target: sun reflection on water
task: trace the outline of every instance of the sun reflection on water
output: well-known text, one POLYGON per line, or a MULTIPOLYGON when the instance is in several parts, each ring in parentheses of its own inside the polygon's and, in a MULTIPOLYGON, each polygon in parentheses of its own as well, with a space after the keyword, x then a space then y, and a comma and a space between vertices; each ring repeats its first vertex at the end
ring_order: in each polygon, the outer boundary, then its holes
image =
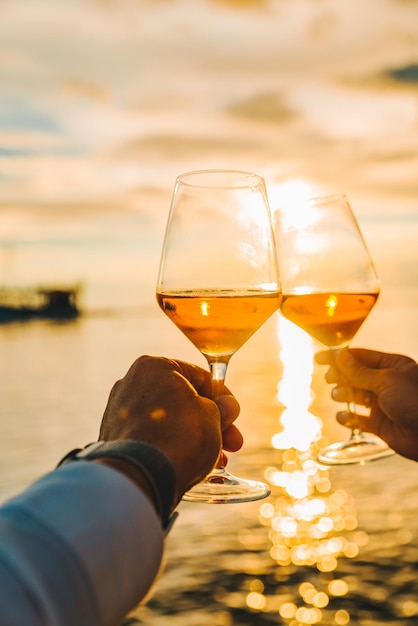
MULTIPOLYGON (((278 332, 281 349, 280 356, 283 366, 283 375, 278 387, 277 398, 282 410, 280 417, 281 431, 273 435, 271 442, 274 448, 280 452, 281 464, 266 469, 265 478, 272 487, 273 497, 259 506, 261 524, 269 527, 270 555, 279 566, 313 567, 326 576, 317 586, 306 580, 299 586, 300 606, 284 598, 278 607, 279 614, 291 626, 320 624, 325 608, 329 614, 333 598, 344 596, 351 590, 348 580, 333 577, 340 558, 355 558, 368 540, 367 533, 357 530, 357 520, 353 497, 343 489, 333 489, 328 469, 314 461, 322 442, 322 420, 309 410, 314 396, 311 388, 314 368, 314 345, 309 336, 287 320, 281 317, 278 327, 278 332)), ((265 610, 268 603, 263 597, 262 589, 254 589, 247 595, 247 604, 254 609, 265 610)), ((342 626, 350 622, 350 614, 344 610, 338 610, 333 613, 333 623, 342 626)))

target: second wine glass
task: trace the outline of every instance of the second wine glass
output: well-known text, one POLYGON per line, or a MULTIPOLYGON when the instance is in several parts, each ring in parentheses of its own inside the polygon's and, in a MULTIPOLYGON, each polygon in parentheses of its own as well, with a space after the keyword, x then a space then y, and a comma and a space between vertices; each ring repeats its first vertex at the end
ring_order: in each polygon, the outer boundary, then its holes
MULTIPOLYGON (((347 346, 366 318, 377 301, 380 290, 379 280, 366 244, 346 195, 335 195, 313 199, 279 209, 275 213, 276 230, 283 295, 281 312, 285 317, 299 326, 321 343, 333 350, 347 346)), ((386 443, 374 435, 364 433, 358 428, 353 428, 349 440, 331 444, 320 452, 317 461, 329 465, 361 463, 386 457, 394 453, 386 443)), ((351 389, 347 386, 349 413, 356 414, 356 409, 351 389)))
MULTIPOLYGON (((273 230, 264 180, 260 176, 247 172, 226 170, 205 170, 185 173, 177 177, 173 194, 163 247, 157 287, 157 300, 162 310, 206 358, 210 369, 214 397, 224 393, 224 380, 230 358, 280 306, 281 298, 273 230)), ((184 495, 182 499, 198 502, 220 503, 241 502, 261 499, 270 494, 269 488, 262 482, 242 479, 232 475, 223 467, 221 454, 217 465, 205 480, 184 495)))

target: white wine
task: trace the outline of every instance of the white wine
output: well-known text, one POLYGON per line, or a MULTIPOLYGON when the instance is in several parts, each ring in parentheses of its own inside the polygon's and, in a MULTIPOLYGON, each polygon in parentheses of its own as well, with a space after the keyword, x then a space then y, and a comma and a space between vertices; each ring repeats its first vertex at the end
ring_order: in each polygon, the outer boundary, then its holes
POLYGON ((313 337, 328 347, 345 346, 354 336, 374 305, 378 297, 378 293, 328 293, 291 294, 283 296, 281 312, 285 317, 300 327, 313 337))
POLYGON ((194 291, 187 291, 164 293, 157 293, 157 300, 162 310, 171 320, 205 356, 216 357, 230 356, 236 352, 261 325, 280 307, 281 295, 279 291, 267 292, 260 290, 231 291, 202 290, 194 291))

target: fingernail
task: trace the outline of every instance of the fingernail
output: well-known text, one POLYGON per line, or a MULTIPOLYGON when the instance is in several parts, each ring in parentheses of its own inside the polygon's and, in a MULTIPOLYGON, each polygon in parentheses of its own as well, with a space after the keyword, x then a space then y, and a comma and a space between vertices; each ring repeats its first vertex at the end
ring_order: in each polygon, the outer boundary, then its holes
POLYGON ((350 417, 351 417, 350 413, 346 411, 341 411, 337 413, 336 418, 339 423, 343 425, 348 425, 350 421, 350 417))

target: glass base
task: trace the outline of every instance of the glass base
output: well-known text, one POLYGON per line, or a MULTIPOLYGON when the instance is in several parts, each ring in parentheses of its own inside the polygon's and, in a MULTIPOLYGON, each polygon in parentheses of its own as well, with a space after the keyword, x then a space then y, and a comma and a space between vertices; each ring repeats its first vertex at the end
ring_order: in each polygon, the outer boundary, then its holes
POLYGON ((261 482, 243 479, 232 475, 224 469, 219 469, 215 468, 204 480, 193 487, 183 495, 182 500, 190 502, 200 503, 219 504, 240 503, 259 500, 265 498, 272 492, 267 485, 261 482))
POLYGON ((373 435, 368 435, 362 434, 360 435, 354 435, 345 442, 334 443, 321 450, 316 459, 318 463, 325 465, 334 465, 363 464, 370 461, 374 461, 392 456, 395 452, 381 439, 373 435))

